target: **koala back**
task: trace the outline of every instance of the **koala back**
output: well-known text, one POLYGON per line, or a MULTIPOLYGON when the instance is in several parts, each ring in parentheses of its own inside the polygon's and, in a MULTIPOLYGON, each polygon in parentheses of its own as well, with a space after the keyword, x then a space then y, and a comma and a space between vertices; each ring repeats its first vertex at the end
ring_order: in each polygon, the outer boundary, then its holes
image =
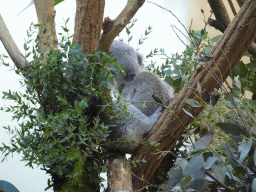
POLYGON ((165 104, 168 104, 174 96, 174 89, 160 78, 159 76, 151 72, 147 71, 143 71, 138 74, 131 83, 128 84, 123 90, 121 96, 128 100, 130 100, 134 101, 133 105, 135 106, 147 116, 151 116, 159 107, 159 106, 155 101, 152 96, 154 94, 158 96, 165 104), (142 106, 140 105, 144 103, 144 101, 147 107, 146 108, 140 107, 142 106))
POLYGON ((134 50, 131 46, 121 41, 114 40, 112 43, 111 48, 111 52, 110 57, 113 58, 117 59, 117 63, 122 66, 127 67, 123 69, 126 73, 126 76, 123 76, 120 72, 119 74, 116 66, 109 67, 109 69, 115 71, 113 72, 118 73, 118 74, 116 80, 118 87, 122 87, 126 85, 126 83, 131 82, 134 78, 139 72, 141 70, 144 68, 143 60, 143 56, 139 53, 134 50))

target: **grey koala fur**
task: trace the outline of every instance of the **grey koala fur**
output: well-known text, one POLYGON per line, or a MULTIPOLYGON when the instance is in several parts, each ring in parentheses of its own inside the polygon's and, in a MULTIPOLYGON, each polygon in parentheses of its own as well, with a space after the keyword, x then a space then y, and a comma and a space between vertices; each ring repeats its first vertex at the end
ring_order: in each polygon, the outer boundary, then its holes
POLYGON ((155 112, 159 107, 160 105, 156 103, 152 96, 154 94, 153 93, 159 97, 166 105, 170 102, 173 97, 174 99, 174 89, 160 78, 159 76, 151 72, 147 71, 143 71, 136 76, 133 81, 125 86, 122 92, 121 96, 125 98, 127 100, 131 100, 134 102, 133 105, 146 115, 150 116, 155 113, 155 112), (147 107, 143 108, 141 104, 145 103, 147 107))
MULTIPOLYGON (((118 147, 120 151, 127 153, 132 153, 139 143, 139 141, 142 141, 146 133, 148 133, 153 127, 162 113, 164 108, 162 106, 157 109, 151 116, 147 116, 143 113, 137 108, 134 105, 131 104, 127 105, 127 110, 130 114, 130 118, 128 117, 127 116, 124 122, 120 120, 114 122, 109 128, 110 132, 109 139, 111 141, 133 141, 128 144, 128 147, 126 143, 119 143, 118 147)), ((120 113, 124 113, 117 107, 115 108, 116 112, 120 113)))
POLYGON ((144 67, 143 60, 143 56, 139 53, 134 50, 131 46, 121 41, 114 40, 111 45, 111 52, 110 57, 114 59, 117 59, 117 63, 122 66, 127 67, 123 69, 126 72, 126 76, 124 76, 120 73, 118 73, 118 68, 115 66, 109 66, 109 69, 113 71, 118 74, 117 75, 116 80, 117 86, 121 88, 124 87, 127 82, 131 82, 134 78, 144 67))
MULTIPOLYGON (((144 66, 142 62, 143 60, 141 55, 128 45, 122 42, 118 41, 114 41, 111 46, 111 58, 117 58, 118 63, 126 67, 126 79, 120 72, 116 79, 117 86, 122 88, 124 86, 123 91, 121 95, 125 100, 132 100, 136 102, 153 101, 152 94, 154 93, 160 97, 167 104, 174 96, 174 89, 162 80, 158 76, 153 73, 144 71, 139 73, 142 67, 144 66)), ((127 147, 127 144, 122 145, 118 145, 120 151, 127 153, 132 153, 139 143, 137 142, 143 140, 145 134, 149 132, 153 127, 162 113, 164 108, 156 104, 148 103, 147 104, 148 107, 143 109, 137 102, 133 104, 127 104, 127 110, 130 114, 130 118, 126 117, 125 121, 120 121, 120 120, 113 122, 109 129, 111 131, 109 137, 109 141, 115 141, 119 140, 124 141, 133 141, 127 147)), ((118 113, 123 113, 123 111, 117 106, 115 97, 112 96, 114 104, 116 105, 115 110, 118 113)), ((112 93, 116 91, 115 87, 112 83, 111 88, 112 93)), ((109 68, 117 73, 117 68, 109 68)))

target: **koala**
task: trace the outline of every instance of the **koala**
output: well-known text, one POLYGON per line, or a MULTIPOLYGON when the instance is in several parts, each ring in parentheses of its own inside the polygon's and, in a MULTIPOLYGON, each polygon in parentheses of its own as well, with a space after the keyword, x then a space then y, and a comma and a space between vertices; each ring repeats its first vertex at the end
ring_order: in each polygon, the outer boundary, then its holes
POLYGON ((143 56, 139 53, 134 50, 131 46, 121 41, 114 40, 111 45, 111 52, 110 57, 114 59, 117 59, 117 63, 122 66, 127 67, 123 69, 125 70, 126 76, 124 76, 120 73, 118 73, 118 68, 115 66, 109 66, 109 69, 113 71, 117 74, 116 81, 118 87, 122 88, 124 87, 126 83, 131 82, 134 78, 144 67, 143 60, 143 56))
POLYGON ((159 106, 155 101, 152 96, 154 94, 160 98, 165 104, 168 104, 174 96, 174 89, 160 78, 159 76, 151 72, 147 71, 143 71, 136 76, 133 81, 125 86, 121 94, 121 96, 125 98, 127 100, 131 100, 135 103, 132 104, 137 108, 143 113, 148 116, 150 116, 155 113, 155 112, 159 107, 159 106), (144 101, 147 107, 143 107, 140 105, 144 103, 144 101))
MULTIPOLYGON (((159 97, 162 101, 168 104, 174 96, 174 89, 166 83, 158 76, 151 72, 144 71, 135 76, 133 81, 129 83, 125 86, 121 95, 124 99, 133 101, 136 103, 128 104, 127 109, 131 117, 130 118, 126 117, 125 122, 117 121, 112 124, 109 129, 111 132, 109 136, 110 141, 114 141, 118 140, 125 141, 132 141, 128 147, 124 145, 119 147, 120 151, 127 153, 132 153, 139 143, 137 142, 143 140, 144 137, 153 127, 162 113, 164 108, 155 102, 152 96, 153 93, 159 97), (146 101, 150 101, 145 109, 139 105, 146 101)), ((116 112, 122 112, 117 106, 116 108, 116 112)))
MULTIPOLYGON (((128 145, 125 143, 119 143, 118 147, 121 152, 128 153, 132 153, 137 147, 140 141, 142 141, 146 133, 148 133, 153 127, 162 113, 164 108, 161 106, 150 116, 148 117, 132 104, 128 104, 130 105, 127 105, 127 110, 130 114, 130 118, 128 117, 127 116, 124 122, 120 120, 114 122, 109 128, 110 132, 109 139, 111 141, 131 141, 128 145)), ((115 108, 116 112, 120 113, 124 113, 117 107, 115 108)))
MULTIPOLYGON (((152 97, 153 93, 163 100, 167 104, 174 96, 174 89, 162 80, 154 73, 145 71, 141 72, 144 66, 143 63, 143 57, 130 46, 121 41, 112 41, 110 58, 116 58, 119 64, 125 67, 126 77, 119 73, 117 67, 113 67, 109 66, 109 69, 117 73, 116 83, 119 88, 123 89, 121 97, 127 100, 133 100, 135 103, 127 105, 127 109, 131 117, 126 117, 125 121, 118 120, 112 123, 109 128, 110 132, 108 140, 113 141, 121 140, 122 141, 135 141, 128 144, 118 145, 119 150, 126 153, 132 153, 139 143, 144 137, 153 127, 162 113, 164 108, 163 107, 151 102, 155 102, 152 97), (145 109, 140 106, 145 101, 150 101, 145 109)), ((115 111, 118 113, 124 113, 117 105, 116 100, 113 93, 116 91, 115 85, 111 84, 111 89, 113 101, 115 105, 115 111)))

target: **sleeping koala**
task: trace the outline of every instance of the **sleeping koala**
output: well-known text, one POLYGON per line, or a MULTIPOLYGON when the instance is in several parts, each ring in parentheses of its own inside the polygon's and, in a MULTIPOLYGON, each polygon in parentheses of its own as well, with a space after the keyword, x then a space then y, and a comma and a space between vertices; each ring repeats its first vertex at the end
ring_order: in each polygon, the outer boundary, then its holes
MULTIPOLYGON (((168 104, 174 96, 174 89, 166 83, 159 77, 155 74, 151 72, 143 71, 136 76, 133 81, 129 83, 125 86, 121 95, 125 100, 132 100, 133 103, 127 105, 127 110, 130 114, 130 118, 126 117, 125 121, 117 121, 112 124, 109 129, 111 132, 109 136, 109 141, 131 141, 129 146, 125 143, 118 145, 119 150, 126 153, 132 153, 136 149, 138 145, 143 139, 146 134, 151 130, 158 119, 161 115, 163 111, 164 107, 160 105, 155 102, 152 96, 153 93, 159 97, 166 104, 168 104), (143 108, 139 105, 147 101, 149 101, 146 108, 143 108)), ((116 106, 116 112, 121 113, 123 112, 116 106)), ((113 100, 114 104, 117 101, 113 100)))
POLYGON ((113 71, 117 74, 116 81, 118 87, 122 88, 124 87, 126 83, 131 82, 138 73, 144 68, 143 59, 142 55, 134 50, 131 46, 121 41, 114 40, 112 43, 111 48, 111 52, 110 57, 118 60, 116 60, 119 65, 126 67, 124 70, 126 72, 126 76, 124 76, 120 73, 118 73, 118 68, 115 66, 109 66, 109 69, 113 71))
MULTIPOLYGON (((111 52, 110 56, 113 58, 117 58, 117 62, 121 65, 125 67, 126 76, 124 77, 121 73, 117 74, 116 82, 118 87, 123 88, 121 96, 126 100, 131 100, 135 103, 126 105, 131 118, 126 117, 125 121, 120 121, 120 120, 113 122, 109 128, 110 132, 109 139, 111 141, 132 141, 128 146, 127 143, 120 143, 116 145, 119 150, 125 153, 132 153, 139 143, 144 137, 153 127, 162 113, 164 108, 160 105, 156 104, 152 97, 153 92, 155 94, 163 101, 167 104, 174 96, 174 89, 162 80, 155 74, 151 72, 145 72, 147 71, 140 72, 144 66, 142 62, 143 60, 141 54, 137 53, 132 47, 120 41, 114 41, 111 46, 111 52), (150 101, 145 109, 139 105, 146 101, 150 101)), ((115 104, 115 111, 119 114, 124 112, 117 106, 114 94, 112 94, 113 101, 115 104)), ((115 85, 111 84, 111 91, 112 93, 116 91, 115 85)), ((116 73, 118 73, 117 67, 108 67, 116 73)))
POLYGON ((144 113, 145 115, 150 116, 159 108, 159 104, 157 104, 152 96, 154 94, 158 96, 166 105, 174 98, 174 89, 160 78, 159 76, 151 72, 147 71, 142 71, 144 72, 139 73, 132 82, 127 84, 124 88, 121 95, 123 97, 127 100, 131 100, 134 101, 133 105, 137 107, 140 111, 144 113), (145 102, 146 106, 147 107, 145 107, 140 106, 145 102))

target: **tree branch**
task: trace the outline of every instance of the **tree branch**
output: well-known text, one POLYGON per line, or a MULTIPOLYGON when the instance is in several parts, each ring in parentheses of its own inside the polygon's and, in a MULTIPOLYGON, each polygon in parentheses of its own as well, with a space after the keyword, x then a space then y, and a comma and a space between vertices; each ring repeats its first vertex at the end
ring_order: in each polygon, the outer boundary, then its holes
POLYGON ((83 46, 85 53, 89 53, 94 52, 99 42, 102 26, 104 9, 105 5, 105 0, 76 0, 76 6, 75 27, 75 33, 73 39, 74 42, 83 46))
POLYGON ((228 0, 228 2, 233 13, 235 16, 237 14, 233 3, 231 0, 228 0))
MULTIPOLYGON (((228 15, 227 11, 224 4, 223 4, 222 0, 208 0, 208 4, 209 3, 214 14, 216 18, 216 20, 214 20, 210 18, 208 20, 208 24, 213 27, 222 32, 223 34, 224 32, 230 23, 230 19, 228 15)), ((249 47, 247 51, 253 56, 256 61, 256 44, 252 42, 250 47, 249 47)), ((240 0, 240 3, 243 3, 244 0, 240 0)))
POLYGON ((103 27, 103 33, 101 38, 99 42, 99 47, 100 47, 102 51, 109 51, 110 49, 111 44, 116 36, 121 32, 133 17, 142 5, 144 4, 145 0, 128 0, 128 1, 125 7, 122 11, 116 18, 115 20, 112 20, 108 17, 107 16, 104 20, 103 27))
POLYGON ((242 6, 246 0, 236 0, 239 6, 242 7, 242 6))
POLYGON ((40 53, 44 55, 44 60, 41 62, 46 63, 46 57, 50 50, 49 45, 54 49, 58 48, 57 47, 57 37, 55 29, 55 16, 56 12, 54 8, 55 2, 54 0, 34 0, 34 2, 38 19, 38 23, 43 25, 39 26, 39 30, 38 34, 40 38, 39 37, 39 42, 38 46, 40 53), (46 31, 45 33, 41 33, 43 28, 47 30, 46 31))
MULTIPOLYGON (((200 83, 202 90, 213 91, 214 88, 220 88, 225 79, 229 76, 230 72, 234 68, 246 51, 251 43, 256 37, 256 0, 247 0, 235 18, 226 30, 221 38, 213 49, 210 54, 214 59, 206 63, 202 63, 190 80, 170 103, 168 107, 148 135, 146 139, 150 140, 154 140, 159 143, 159 151, 170 151, 184 132, 184 130, 194 119, 185 113, 183 109, 184 109, 190 113, 196 118, 204 108, 202 107, 194 108, 186 103, 184 99, 193 99, 199 101, 197 91, 196 93, 197 83, 200 83)), ((133 173, 141 179, 143 176, 144 181, 149 181, 153 175, 157 167, 159 166, 165 155, 159 156, 149 146, 143 146, 138 148, 135 154, 133 154, 132 159, 146 158, 146 162, 131 166, 133 173)), ((134 177, 133 180, 134 191, 142 188, 146 183, 134 177)))
POLYGON ((227 27, 230 23, 231 22, 227 11, 225 6, 222 1, 223 0, 208 0, 208 2, 215 16, 217 21, 221 23, 221 24, 227 28, 227 27))
POLYGON ((26 69, 26 65, 24 65, 29 63, 27 62, 17 46, 12 37, 7 27, 6 26, 2 17, 0 13, 0 38, 5 48, 15 65, 19 70, 24 70, 26 69))

